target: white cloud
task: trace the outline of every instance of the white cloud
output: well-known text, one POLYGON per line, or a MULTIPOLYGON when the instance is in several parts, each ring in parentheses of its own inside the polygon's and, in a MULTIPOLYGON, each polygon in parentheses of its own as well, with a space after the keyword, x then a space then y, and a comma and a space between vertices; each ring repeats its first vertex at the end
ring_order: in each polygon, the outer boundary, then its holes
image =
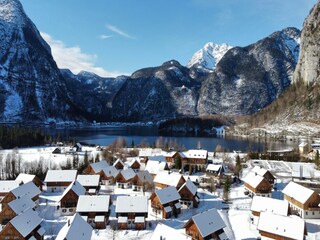
POLYGON ((121 30, 115 26, 110 24, 108 24, 106 25, 107 29, 108 29, 113 32, 124 37, 132 39, 136 39, 136 38, 121 30))
POLYGON ((105 40, 103 39, 107 39, 113 37, 110 35, 105 35, 103 34, 99 36, 99 38, 105 40))
POLYGON ((79 72, 84 71, 92 72, 102 77, 115 77, 121 75, 129 75, 125 73, 108 71, 100 67, 95 66, 95 62, 97 58, 97 55, 86 54, 82 52, 80 46, 71 47, 67 47, 62 41, 54 39, 48 33, 41 32, 41 35, 48 44, 50 45, 53 57, 57 64, 60 69, 70 69, 74 74, 78 74, 79 72))

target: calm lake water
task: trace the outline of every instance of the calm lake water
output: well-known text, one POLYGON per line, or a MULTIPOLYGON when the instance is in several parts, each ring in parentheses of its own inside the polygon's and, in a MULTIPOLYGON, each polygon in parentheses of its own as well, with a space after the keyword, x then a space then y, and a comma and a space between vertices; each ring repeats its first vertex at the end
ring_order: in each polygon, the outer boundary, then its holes
POLYGON ((270 142, 266 143, 262 140, 261 142, 247 139, 230 137, 226 138, 205 137, 178 135, 170 136, 160 135, 155 127, 125 126, 114 126, 112 127, 97 128, 95 129, 91 128, 87 129, 70 129, 56 130, 55 134, 59 134, 66 138, 74 138, 78 141, 85 142, 92 144, 98 144, 101 146, 106 146, 112 144, 117 138, 121 137, 125 138, 128 146, 131 146, 132 140, 136 146, 137 145, 143 142, 145 142, 152 146, 158 138, 162 137, 165 142, 174 142, 189 149, 195 149, 200 143, 201 148, 213 151, 216 149, 217 145, 221 145, 225 149, 229 151, 247 151, 250 149, 258 151, 263 151, 266 145, 270 149, 281 149, 294 146, 294 143, 270 142))

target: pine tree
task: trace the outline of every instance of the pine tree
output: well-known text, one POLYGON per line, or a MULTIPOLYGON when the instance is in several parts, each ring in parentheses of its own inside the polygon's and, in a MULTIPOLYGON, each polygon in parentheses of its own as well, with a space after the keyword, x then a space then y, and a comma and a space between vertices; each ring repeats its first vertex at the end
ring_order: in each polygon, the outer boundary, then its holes
POLYGON ((239 177, 240 172, 242 168, 241 163, 241 162, 239 154, 238 154, 236 158, 235 172, 235 176, 236 175, 239 177))
POLYGON ((223 194, 223 198, 226 202, 227 201, 229 200, 229 196, 231 185, 231 178, 230 176, 226 176, 224 185, 223 194))
POLYGON ((315 156, 315 160, 314 160, 317 167, 319 167, 320 165, 320 161, 319 152, 317 149, 315 156))

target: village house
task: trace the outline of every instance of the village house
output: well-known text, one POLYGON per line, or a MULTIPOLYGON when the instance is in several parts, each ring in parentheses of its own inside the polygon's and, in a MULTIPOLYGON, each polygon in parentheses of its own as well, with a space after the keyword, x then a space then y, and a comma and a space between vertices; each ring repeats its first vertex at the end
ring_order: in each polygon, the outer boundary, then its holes
POLYGON ((162 151, 162 149, 158 148, 143 148, 139 150, 139 154, 138 155, 140 159, 144 159, 146 163, 150 158, 151 157, 161 155, 162 151))
POLYGON ((122 170, 117 176, 116 179, 116 186, 119 188, 125 188, 125 189, 133 187, 131 183, 136 174, 131 168, 127 168, 129 169, 122 170))
POLYGON ((159 171, 155 177, 154 180, 155 187, 158 189, 161 188, 165 188, 169 186, 173 186, 174 187, 178 190, 186 181, 183 176, 184 175, 175 172, 167 171, 159 171))
POLYGON ((0 239, 12 239, 21 240, 30 239, 43 240, 44 235, 45 231, 43 227, 42 229, 41 224, 42 220, 38 215, 33 209, 30 209, 18 215, 5 225, 2 229, 0 233, 0 239))
POLYGON ((62 228, 55 239, 58 240, 86 240, 90 240, 91 238, 93 228, 77 213, 75 213, 67 222, 62 228))
POLYGON ((140 170, 141 166, 141 164, 138 157, 134 157, 132 158, 127 158, 127 161, 125 163, 127 166, 127 168, 131 168, 136 172, 138 172, 140 170))
POLYGON ((225 233, 223 229, 227 226, 226 225, 217 210, 217 209, 214 208, 207 211, 198 214, 193 216, 192 217, 184 226, 188 235, 192 236, 192 239, 197 239, 201 240, 212 239, 226 240, 229 239, 225 233))
POLYGON ((252 172, 257 174, 257 175, 261 176, 267 180, 271 185, 274 185, 275 178, 271 172, 259 166, 255 166, 251 171, 252 172))
POLYGON ((78 175, 77 177, 77 181, 83 186, 88 194, 93 195, 97 194, 97 193, 100 189, 100 175, 78 175))
POLYGON ((168 164, 167 163, 164 157, 164 156, 160 155, 162 156, 154 156, 150 157, 146 165, 145 170, 146 170, 150 173, 153 178, 156 176, 159 171, 168 170, 169 170, 168 164))
POLYGON ((23 212, 24 212, 29 209, 35 209, 36 205, 34 201, 27 196, 23 196, 21 197, 16 199, 10 202, 6 205, 2 207, 2 211, 0 213, 0 223, 1 225, 5 225, 12 219, 23 212))
POLYGON ((166 161, 169 165, 169 166, 173 166, 175 163, 175 159, 176 157, 180 157, 178 152, 176 151, 171 151, 169 152, 163 151, 162 154, 164 157, 166 161))
POLYGON ((287 216, 288 214, 289 209, 289 205, 287 201, 270 198, 262 197, 258 196, 254 196, 251 205, 251 209, 252 221, 256 226, 258 223, 261 212, 268 212, 284 216, 287 216))
POLYGON ((113 166, 109 166, 109 167, 103 169, 101 172, 100 177, 101 175, 101 180, 102 184, 107 185, 111 185, 116 183, 116 179, 120 171, 113 166))
POLYGON ((61 215, 72 215, 75 213, 79 197, 82 195, 85 195, 86 191, 86 189, 77 181, 73 181, 63 193, 59 202, 60 204, 60 211, 61 215))
POLYGON ((159 222, 156 227, 150 239, 154 239, 173 240, 192 240, 192 237, 183 233, 177 229, 175 229, 171 227, 160 222, 159 222))
POLYGON ((272 187, 271 185, 266 179, 259 175, 253 172, 249 172, 245 178, 243 179, 244 183, 244 188, 245 186, 246 192, 244 193, 248 193, 250 197, 251 196, 253 197, 254 196, 271 197, 272 191, 272 187))
POLYGON ((24 184, 32 181, 40 190, 41 192, 42 190, 43 183, 36 175, 30 174, 28 174, 20 173, 17 177, 15 181, 19 182, 21 185, 21 183, 24 184))
POLYGON ((77 170, 48 170, 44 181, 45 184, 44 191, 51 192, 63 192, 72 182, 76 180, 77 172, 77 170))
POLYGON ((179 188, 181 189, 177 190, 181 197, 180 202, 181 204, 186 206, 189 208, 194 208, 198 207, 199 201, 200 200, 198 195, 197 194, 197 188, 193 182, 189 179, 179 188))
POLYGON ((82 145, 80 143, 76 143, 72 148, 73 151, 80 152, 82 151, 82 145))
POLYGON ((299 240, 305 240, 304 236, 306 235, 306 228, 304 220, 294 216, 289 216, 291 217, 279 215, 268 212, 261 212, 259 222, 257 228, 263 240, 264 239, 273 239, 290 240, 294 239, 299 240))
POLYGON ((121 159, 117 159, 115 163, 113 165, 116 169, 121 170, 123 170, 125 165, 123 161, 121 159))
POLYGON ((153 179, 149 172, 147 171, 139 171, 134 177, 132 181, 131 180, 132 186, 133 191, 144 191, 149 190, 153 188, 153 179))
POLYGON ((23 184, 21 185, 16 188, 12 189, 1 201, 2 207, 6 206, 8 203, 16 199, 21 197, 26 196, 33 200, 37 204, 39 204, 39 196, 41 192, 37 186, 32 182, 27 182, 29 183, 23 184))
POLYGON ((181 159, 182 169, 185 171, 193 172, 202 171, 204 172, 206 168, 208 156, 208 151, 206 150, 196 149, 198 150, 190 150, 183 152, 179 152, 181 159))
POLYGON ((206 174, 210 176, 218 177, 219 178, 224 177, 224 175, 227 171, 227 170, 226 166, 222 163, 218 164, 208 164, 206 168, 206 174))
POLYGON ((161 189, 156 190, 150 197, 151 203, 152 208, 156 215, 161 214, 163 218, 170 218, 173 214, 173 216, 177 216, 181 211, 181 207, 182 207, 179 201, 181 197, 180 196, 175 187, 171 186, 169 186, 169 187, 161 189))
POLYGON ((303 141, 299 144, 298 149, 299 147, 299 153, 302 154, 307 154, 309 150, 309 144, 307 142, 303 141))
POLYGON ((98 195, 94 196, 82 195, 79 198, 76 210, 77 214, 78 213, 94 228, 98 229, 102 229, 106 228, 107 222, 108 224, 109 214, 109 207, 111 199, 109 195, 98 195))
POLYGON ((115 211, 118 222, 118 229, 132 229, 141 230, 145 229, 146 225, 146 219, 148 216, 148 197, 146 196, 118 196, 117 198, 115 211))
POLYGON ((320 197, 318 193, 310 189, 300 185, 292 181, 281 191, 284 195, 284 200, 288 202, 289 203, 290 213, 293 214, 297 215, 304 219, 311 219, 320 218, 320 206, 319 208, 320 201, 320 197))
POLYGON ((15 188, 19 187, 19 182, 12 180, 0 180, 0 203, 4 197, 12 190, 15 188))
POLYGON ((108 167, 109 167, 109 165, 106 161, 102 160, 102 161, 89 164, 83 171, 84 174, 100 174, 102 170, 108 167))

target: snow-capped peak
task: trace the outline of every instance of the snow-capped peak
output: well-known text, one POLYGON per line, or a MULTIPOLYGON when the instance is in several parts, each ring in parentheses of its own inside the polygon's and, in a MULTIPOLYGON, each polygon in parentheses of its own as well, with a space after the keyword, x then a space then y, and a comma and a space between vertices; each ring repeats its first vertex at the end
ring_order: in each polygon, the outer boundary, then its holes
POLYGON ((213 70, 216 66, 217 64, 228 50, 232 48, 232 47, 227 44, 224 43, 220 45, 215 43, 209 42, 201 49, 195 53, 189 62, 187 66, 189 69, 193 66, 198 66, 196 67, 201 68, 209 70, 213 70))
POLYGON ((25 15, 24 11, 20 2, 16 0, 1 0, 0 3, 0 20, 1 20, 7 23, 23 23, 22 19, 26 16, 25 15))

